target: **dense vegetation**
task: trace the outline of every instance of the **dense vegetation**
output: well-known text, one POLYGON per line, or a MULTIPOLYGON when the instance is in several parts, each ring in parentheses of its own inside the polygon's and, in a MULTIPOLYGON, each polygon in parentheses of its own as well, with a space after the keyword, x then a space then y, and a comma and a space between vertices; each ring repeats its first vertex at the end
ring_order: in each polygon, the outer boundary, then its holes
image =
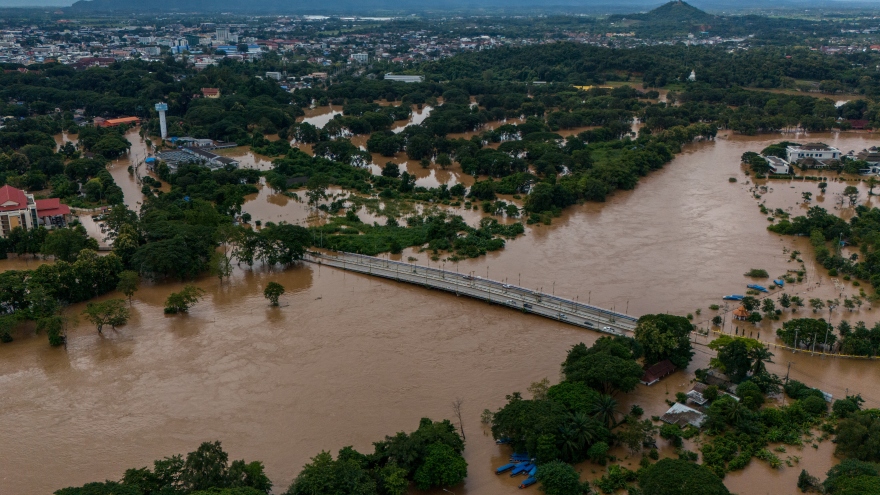
POLYGON ((861 205, 855 208, 855 216, 848 222, 818 206, 811 207, 805 216, 799 216, 790 220, 784 219, 768 227, 770 231, 786 235, 799 235, 808 236, 814 248, 817 261, 826 268, 869 282, 876 288, 880 287, 880 254, 877 250, 880 239, 877 235, 880 230, 880 209, 861 205), (854 253, 847 258, 843 257, 834 244, 843 241, 859 249, 859 253, 854 253))
MULTIPOLYGON (((773 356, 759 341, 742 337, 722 336, 709 346, 719 352, 710 364, 730 379, 728 388, 708 386, 703 395, 709 402, 702 408, 706 414, 699 455, 683 448, 683 441, 702 433, 694 427, 671 424, 655 425, 652 421, 639 419, 642 409, 635 405, 629 413, 619 411, 614 394, 634 390, 643 371, 638 361, 644 354, 642 344, 657 339, 656 330, 666 315, 650 315, 638 324, 644 327, 639 341, 621 337, 602 337, 590 348, 581 343, 572 348, 562 366, 564 381, 551 387, 546 380, 531 385, 532 399, 526 399, 518 392, 507 397, 508 403, 496 412, 484 412, 495 438, 510 444, 515 452, 528 452, 538 463, 538 476, 547 493, 586 493, 588 487, 580 483, 568 464, 587 460, 602 465, 617 460, 607 454, 612 445, 625 445, 632 455, 642 453, 641 469, 635 472, 618 465, 610 465, 605 475, 593 484, 605 494, 638 484, 645 494, 728 493, 719 480, 728 472, 743 469, 755 457, 775 468, 798 463, 799 457, 779 458, 785 447, 770 448, 770 443, 800 446, 806 442, 816 444, 835 434, 836 454, 843 458, 878 463, 877 444, 880 440, 880 414, 875 410, 861 410, 862 398, 855 394, 835 401, 830 409, 822 392, 795 380, 783 382, 765 369, 773 356), (667 459, 654 464, 658 436, 673 445, 680 460, 667 459), (791 399, 783 406, 767 405, 767 396, 782 391, 791 399), (568 491, 556 491, 556 486, 568 486, 568 491), (702 457, 702 466, 693 463, 702 457)), ((677 340, 677 321, 669 320, 664 339, 671 344, 677 340)), ((679 394, 678 402, 687 402, 686 394, 679 394)), ((697 370, 697 378, 704 378, 705 370, 697 370)))
MULTIPOLYGON (((321 452, 306 464, 285 493, 289 495, 320 495, 343 494, 376 495, 404 495, 411 483, 421 490, 443 487, 452 487, 461 483, 467 475, 467 464, 462 455, 464 443, 453 425, 447 420, 435 422, 423 417, 417 430, 409 434, 402 432, 375 443, 375 452, 365 456, 349 446, 340 450, 336 460, 327 452, 321 452)), ((264 495, 271 492, 273 484, 265 474, 262 462, 229 461, 219 442, 205 442, 195 451, 184 456, 178 455, 155 461, 152 469, 147 467, 127 470, 120 481, 97 482, 56 491, 55 495, 264 495)))

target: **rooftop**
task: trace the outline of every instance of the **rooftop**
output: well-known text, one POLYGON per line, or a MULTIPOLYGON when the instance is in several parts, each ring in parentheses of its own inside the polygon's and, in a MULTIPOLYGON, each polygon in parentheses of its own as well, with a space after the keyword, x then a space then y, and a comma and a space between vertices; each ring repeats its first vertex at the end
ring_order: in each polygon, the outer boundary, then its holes
POLYGON ((660 419, 665 422, 671 424, 676 424, 683 427, 689 424, 698 428, 702 426, 706 419, 706 415, 685 405, 678 403, 674 403, 673 405, 660 419))
POLYGON ((8 185, 0 187, 0 211, 12 211, 24 209, 26 208, 28 204, 27 197, 24 191, 21 190, 8 185))

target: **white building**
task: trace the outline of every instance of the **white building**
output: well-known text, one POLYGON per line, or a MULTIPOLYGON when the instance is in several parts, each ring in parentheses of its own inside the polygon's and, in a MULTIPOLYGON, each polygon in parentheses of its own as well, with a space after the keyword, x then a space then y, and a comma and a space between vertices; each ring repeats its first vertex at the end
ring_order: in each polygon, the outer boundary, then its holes
POLYGON ((762 156, 767 161, 772 174, 791 174, 791 168, 789 162, 781 158, 774 156, 762 156))
POLYGON ((277 81, 281 81, 282 75, 280 72, 266 72, 265 75, 267 79, 273 79, 277 81))
POLYGON ((230 36, 230 32, 228 27, 219 27, 217 28, 216 29, 216 39, 219 41, 225 41, 229 40, 230 36))
POLYGON ((800 146, 787 146, 787 157, 789 163, 796 163, 801 160, 806 159, 812 159, 816 161, 823 162, 830 160, 837 160, 841 158, 841 153, 839 149, 820 143, 810 143, 800 146))
POLYGON ((408 75, 395 75, 390 73, 386 73, 384 77, 385 80, 391 81, 395 81, 407 83, 420 83, 424 81, 424 76, 408 75))
POLYGON ((364 64, 368 63, 369 59, 369 55, 366 53, 355 53, 351 55, 351 59, 356 62, 363 64, 364 64))

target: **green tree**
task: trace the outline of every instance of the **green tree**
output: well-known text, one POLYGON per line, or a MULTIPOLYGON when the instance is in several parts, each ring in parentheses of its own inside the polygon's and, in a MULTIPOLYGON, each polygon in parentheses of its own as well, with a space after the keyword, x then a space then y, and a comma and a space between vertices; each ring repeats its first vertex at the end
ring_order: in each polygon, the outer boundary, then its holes
POLYGON ((580 482, 580 475, 576 472, 572 466, 561 461, 556 460, 540 465, 535 476, 537 480, 541 483, 541 489, 547 495, 573 495, 586 494, 590 493, 589 484, 580 482))
POLYGON ((743 337, 735 337, 724 335, 709 343, 709 348, 717 351, 717 357, 710 359, 710 365, 717 368, 726 374, 730 379, 736 383, 743 381, 748 375, 754 365, 752 354, 754 349, 764 346, 759 341, 743 337))
POLYGON ((765 298, 762 303, 762 310, 765 316, 769 318, 774 318, 776 310, 775 303, 771 298, 765 298))
POLYGON ((209 271, 219 279, 221 284, 222 284, 224 278, 229 278, 232 273, 232 266, 230 257, 220 251, 215 251, 211 253, 209 264, 209 271))
POLYGON ((825 493, 832 495, 877 495, 880 491, 880 473, 876 464, 861 461, 853 459, 845 459, 827 472, 827 478, 822 484, 825 493))
POLYGON ((308 200, 308 204, 317 207, 321 200, 327 198, 326 190, 329 185, 329 179, 323 175, 316 175, 309 178, 306 184, 306 195, 308 200))
POLYGON ((840 457, 855 459, 868 462, 880 462, 880 410, 866 410, 853 413, 838 423, 837 435, 834 441, 836 445, 835 454, 840 457))
POLYGON ((383 168, 381 174, 382 176, 396 178, 400 176, 399 165, 391 162, 387 162, 383 168))
POLYGON ((83 313, 87 320, 96 325, 98 332, 102 334, 102 329, 104 325, 109 325, 114 329, 125 324, 130 316, 128 308, 125 308, 123 299, 110 299, 102 302, 92 302, 88 303, 83 313))
POLYGON ((132 295, 139 289, 139 281, 140 279, 138 273, 134 271, 123 271, 119 276, 119 282, 117 285, 116 289, 124 294, 128 299, 131 306, 132 295))
POLYGON ((649 366, 661 361, 668 359, 679 369, 685 369, 690 362, 694 354, 689 337, 694 326, 685 317, 663 314, 654 315, 644 315, 639 319, 635 329, 635 339, 644 349, 645 366, 649 366))
POLYGON ((747 311, 751 312, 758 308, 760 303, 758 299, 752 296, 745 296, 741 302, 742 305, 747 311))
POLYGON ((264 297, 269 300, 272 306, 279 306, 279 297, 284 294, 285 288, 280 284, 276 282, 269 282, 266 286, 264 290, 264 297))
POLYGON ((736 390, 737 396, 739 396, 743 405, 753 410, 759 409, 761 405, 763 405, 765 399, 759 387, 754 383, 750 381, 746 381, 738 385, 736 390))
POLYGON ((55 229, 47 234, 40 251, 46 255, 52 255, 60 260, 68 262, 73 262, 81 250, 86 249, 97 251, 98 245, 96 240, 89 237, 84 227, 80 224, 76 224, 75 226, 68 228, 55 229))
POLYGON ((441 443, 436 443, 428 446, 424 462, 415 472, 414 481, 419 490, 427 490, 434 487, 449 487, 462 483, 467 475, 467 463, 461 454, 448 445, 441 443))
POLYGON ((167 314, 176 314, 182 312, 186 312, 203 297, 205 291, 198 287, 191 285, 187 285, 179 292, 171 293, 166 300, 164 311, 167 314))
POLYGON ((855 186, 849 185, 844 188, 843 195, 846 196, 849 201, 850 206, 853 207, 858 203, 859 197, 859 189, 855 186))
POLYGON ((636 356, 633 351, 634 340, 621 337, 601 337, 592 347, 588 348, 582 343, 572 347, 563 365, 563 371, 567 379, 573 381, 582 381, 587 385, 606 394, 613 394, 617 392, 629 392, 635 388, 644 372, 636 360, 636 356))
POLYGON ((707 467, 679 459, 663 459, 639 472, 639 484, 644 495, 726 495, 730 493, 721 480, 707 467))
POLYGON ((611 395, 601 395, 594 400, 589 410, 590 414, 601 424, 610 430, 616 426, 617 417, 621 414, 619 410, 619 404, 611 395))
POLYGON ((781 307, 787 309, 791 306, 791 300, 790 296, 786 293, 783 293, 780 297, 779 302, 781 307))

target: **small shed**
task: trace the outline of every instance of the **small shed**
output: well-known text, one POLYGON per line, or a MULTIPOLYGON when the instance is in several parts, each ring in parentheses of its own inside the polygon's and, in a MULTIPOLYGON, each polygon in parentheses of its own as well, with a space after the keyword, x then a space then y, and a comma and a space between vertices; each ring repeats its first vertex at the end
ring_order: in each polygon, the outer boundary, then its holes
POLYGON ((668 360, 664 360, 646 369, 644 374, 640 381, 645 385, 650 386, 658 382, 663 378, 671 374, 676 371, 676 367, 668 360))
POLYGON ((741 306, 732 312, 734 320, 746 321, 749 317, 749 313, 744 306, 741 306))

